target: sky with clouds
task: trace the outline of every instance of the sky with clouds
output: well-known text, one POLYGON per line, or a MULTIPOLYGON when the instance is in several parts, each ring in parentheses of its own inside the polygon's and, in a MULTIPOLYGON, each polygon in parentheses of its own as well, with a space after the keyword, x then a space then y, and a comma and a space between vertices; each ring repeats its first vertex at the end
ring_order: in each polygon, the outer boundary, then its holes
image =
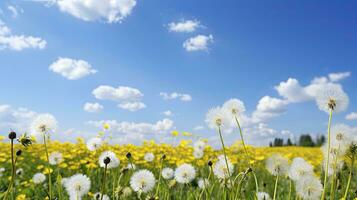
MULTIPOLYGON (((249 144, 266 145, 275 137, 294 138, 303 133, 324 134, 326 127, 327 116, 317 108, 315 101, 318 90, 330 85, 341 87, 349 95, 350 103, 348 109, 334 117, 334 122, 357 126, 357 96, 355 88, 357 81, 357 17, 355 1, 303 1, 288 2, 281 0, 266 2, 227 0, 222 1, 184 0, 163 1, 111 0, 98 1, 94 0, 5 0, 0 2, 0 129, 3 136, 11 129, 21 132, 27 131, 32 120, 41 113, 51 113, 59 122, 59 131, 52 136, 56 139, 74 141, 76 137, 92 138, 105 122, 111 125, 110 131, 114 138, 112 143, 132 143, 139 144, 146 139, 154 139, 160 142, 168 142, 172 140, 169 135, 172 130, 192 132, 198 138, 208 138, 212 145, 217 145, 218 139, 216 131, 208 128, 204 118, 210 108, 223 105, 229 99, 235 98, 243 101, 247 112, 240 118, 249 144)), ((234 128, 224 135, 229 143, 240 138, 234 128)))

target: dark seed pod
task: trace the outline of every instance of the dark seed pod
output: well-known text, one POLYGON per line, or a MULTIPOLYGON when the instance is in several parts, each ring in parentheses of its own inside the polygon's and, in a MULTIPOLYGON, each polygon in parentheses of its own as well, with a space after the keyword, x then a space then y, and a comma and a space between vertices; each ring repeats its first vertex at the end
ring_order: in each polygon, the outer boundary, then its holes
POLYGON ((166 155, 164 153, 161 158, 163 160, 165 160, 166 159, 166 155))
POLYGON ((212 161, 208 161, 208 166, 212 166, 213 164, 213 162, 212 161))
POLYGON ((110 163, 110 161, 111 161, 109 157, 106 157, 103 161, 105 165, 106 163, 106 165, 110 163))
POLYGON ((18 150, 16 153, 16 156, 20 156, 22 154, 22 150, 18 150))
POLYGON ((13 140, 16 139, 16 132, 12 131, 11 131, 8 136, 9 138, 9 139, 13 140))
POLYGON ((132 156, 130 152, 129 151, 126 155, 126 156, 129 160, 132 156))

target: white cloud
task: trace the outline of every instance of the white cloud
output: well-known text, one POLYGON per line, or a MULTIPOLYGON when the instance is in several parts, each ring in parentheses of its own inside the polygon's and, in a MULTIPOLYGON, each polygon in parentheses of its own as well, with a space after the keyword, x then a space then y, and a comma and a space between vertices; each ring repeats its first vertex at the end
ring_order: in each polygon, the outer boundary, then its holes
POLYGON ((141 102, 126 102, 118 104, 118 108, 119 107, 126 110, 133 111, 131 112, 137 111, 146 107, 147 106, 143 103, 141 102))
POLYGON ((132 101, 136 101, 140 100, 143 96, 143 95, 140 90, 139 90, 135 88, 124 86, 120 86, 117 88, 115 88, 111 86, 105 85, 101 85, 92 91, 92 94, 98 99, 105 100, 120 101, 118 102, 125 101, 125 102, 132 101))
POLYGON ((265 96, 260 99, 256 108, 256 111, 253 112, 252 117, 253 122, 256 123, 262 122, 280 115, 286 112, 286 107, 289 103, 285 100, 280 99, 271 97, 269 96, 265 96))
POLYGON ((357 113, 355 112, 353 112, 351 113, 347 115, 346 115, 345 119, 348 120, 357 120, 357 113))
POLYGON ((53 72, 57 73, 66 78, 70 80, 77 80, 86 76, 97 73, 97 70, 93 69, 91 65, 86 61, 82 60, 77 60, 69 58, 62 58, 60 57, 53 63, 49 66, 49 70, 53 72))
POLYGON ((103 110, 104 107, 101 104, 97 103, 91 103, 87 102, 87 104, 86 102, 83 108, 85 111, 93 113, 97 113, 103 110))
POLYGON ((181 99, 179 100, 184 101, 191 101, 192 99, 191 95, 182 93, 172 92, 174 93, 169 94, 165 92, 160 92, 160 96, 165 100, 181 99))
POLYGON ((194 32, 199 26, 200 28, 200 22, 197 20, 185 20, 187 21, 176 22, 172 22, 168 24, 168 27, 170 31, 175 32, 194 32))
POLYGON ((213 44, 213 36, 211 35, 198 35, 194 37, 192 37, 190 38, 185 41, 184 40, 183 46, 186 50, 187 51, 191 52, 194 51, 199 51, 206 50, 210 49, 208 47, 212 42, 213 44))
POLYGON ((342 80, 350 76, 351 74, 351 72, 341 72, 339 73, 331 73, 328 75, 330 80, 330 81, 335 82, 341 81, 342 80))
POLYGON ((107 123, 111 126, 110 131, 114 134, 159 134, 168 133, 173 127, 174 122, 169 119, 165 119, 158 121, 154 124, 150 123, 146 123, 142 122, 142 123, 129 122, 123 121, 124 122, 119 122, 115 120, 90 121, 89 120, 86 124, 94 126, 98 128, 102 128, 103 123, 107 123))
POLYGON ((173 115, 172 111, 168 110, 167 110, 162 113, 166 116, 172 116, 173 115))
POLYGON ((108 23, 112 23, 121 22, 125 18, 131 14, 133 9, 136 5, 137 1, 135 0, 75 0, 57 0, 56 3, 60 10, 82 20, 87 21, 105 21, 108 23))
POLYGON ((204 130, 205 129, 204 126, 202 126, 198 125, 200 126, 195 126, 194 129, 196 131, 200 130, 204 130))
POLYGON ((294 141, 294 134, 291 132, 287 130, 283 130, 279 131, 268 127, 268 125, 263 123, 260 123, 256 125, 255 126, 246 128, 245 130, 245 134, 247 141, 247 143, 260 146, 267 145, 271 142, 272 142, 274 138, 281 138, 285 140, 289 138, 293 141, 294 141))
POLYGON ((306 94, 306 92, 302 86, 300 84, 298 80, 293 78, 289 78, 286 82, 282 82, 277 86, 275 86, 275 88, 282 97, 284 97, 291 102, 300 102, 305 101, 311 98, 310 96, 306 94))
POLYGON ((32 36, 20 35, 14 35, 11 33, 11 29, 7 27, 5 23, 0 20, 0 50, 8 49, 12 50, 19 51, 30 48, 35 49, 44 49, 46 46, 47 42, 41 38, 32 36))
POLYGON ((11 12, 13 18, 19 17, 18 16, 19 14, 24 12, 23 9, 18 9, 17 7, 10 5, 6 8, 11 12))

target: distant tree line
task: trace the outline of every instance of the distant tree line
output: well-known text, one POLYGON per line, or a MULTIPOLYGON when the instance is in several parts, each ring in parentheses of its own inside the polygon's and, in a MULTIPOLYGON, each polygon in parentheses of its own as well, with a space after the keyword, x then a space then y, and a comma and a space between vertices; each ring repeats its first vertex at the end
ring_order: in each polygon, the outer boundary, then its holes
POLYGON ((313 140, 313 137, 309 134, 302 134, 296 142, 294 142, 289 138, 285 141, 281 138, 276 138, 271 142, 269 144, 270 147, 293 146, 314 147, 318 147, 323 145, 324 144, 326 139, 324 135, 317 135, 313 140))

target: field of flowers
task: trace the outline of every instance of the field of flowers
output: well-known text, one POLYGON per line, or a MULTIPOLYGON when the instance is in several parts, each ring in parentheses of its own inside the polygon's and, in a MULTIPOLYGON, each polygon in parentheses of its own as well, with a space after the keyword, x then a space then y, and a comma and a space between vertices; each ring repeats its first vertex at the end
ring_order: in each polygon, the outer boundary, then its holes
MULTIPOLYGON (((189 199, 193 200, 210 199, 230 199, 286 200, 297 199, 312 200, 355 199, 357 183, 354 164, 357 153, 356 130, 346 125, 332 125, 332 115, 348 106, 347 96, 337 88, 329 88, 332 90, 324 91, 318 101, 319 108, 328 114, 327 141, 322 148, 290 147, 254 147, 246 145, 244 141, 244 133, 239 122, 239 113, 244 109, 241 102, 235 99, 229 101, 222 106, 211 109, 206 116, 206 123, 217 130, 217 136, 220 140, 222 149, 214 150, 205 139, 184 140, 171 144, 157 144, 152 141, 145 141, 141 146, 129 145, 111 145, 107 143, 110 139, 105 132, 111 125, 103 123, 103 132, 87 141, 79 138, 76 143, 62 143, 50 140, 50 133, 54 131, 57 123, 51 115, 39 115, 32 124, 34 135, 19 135, 11 130, 7 138, 1 138, 0 147, 0 198, 4 200, 11 199, 49 199, 70 200, 93 199, 101 200, 116 199, 189 199), (236 124, 236 132, 240 140, 226 148, 222 130, 227 123, 236 124)), ((187 132, 181 133, 173 130, 172 138, 182 134, 191 135, 187 132)))

